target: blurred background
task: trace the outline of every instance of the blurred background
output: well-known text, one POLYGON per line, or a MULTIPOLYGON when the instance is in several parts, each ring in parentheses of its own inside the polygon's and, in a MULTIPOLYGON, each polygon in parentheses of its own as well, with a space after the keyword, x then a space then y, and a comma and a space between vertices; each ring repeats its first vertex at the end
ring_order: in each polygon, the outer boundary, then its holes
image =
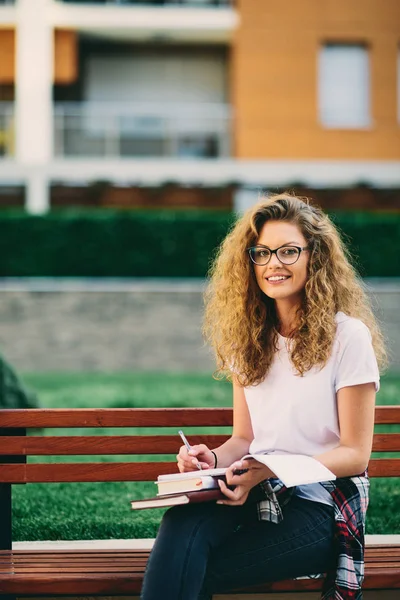
POLYGON ((400 5, 398 0, 353 0, 305 0, 286 3, 265 0, 0 0, 0 344, 10 361, 23 371, 213 370, 213 359, 202 343, 200 328, 204 281, 213 253, 236 215, 256 201, 259 193, 291 190, 310 197, 330 212, 351 246, 356 265, 367 282, 389 338, 393 368, 400 370, 400 176, 400 5))
POLYGON ((396 0, 353 0, 306 0, 282 3, 271 0, 0 0, 0 339, 2 351, 22 371, 213 370, 213 359, 202 343, 200 330, 204 281, 213 253, 236 215, 256 201, 259 193, 289 190, 309 196, 331 213, 351 246, 354 259, 368 285, 389 338, 393 368, 400 370, 400 170, 400 3, 396 0))
MULTIPOLYGON (((3 406, 129 406, 230 405, 230 386, 211 379, 215 361, 201 339, 202 297, 210 261, 236 215, 255 203, 260 192, 293 191, 311 198, 329 212, 348 243, 388 339, 391 361, 378 402, 396 404, 400 397, 400 4, 398 0, 161 0, 0 0, 0 352, 3 357, 1 399, 3 406)), ((71 532, 64 515, 57 531, 50 516, 46 536, 82 536, 82 532, 71 532)), ((40 533, 21 516, 17 539, 32 539, 40 533)), ((376 501, 372 514, 373 531, 390 527, 391 510, 382 522, 376 501)), ((32 496, 25 506, 34 506, 32 496)))

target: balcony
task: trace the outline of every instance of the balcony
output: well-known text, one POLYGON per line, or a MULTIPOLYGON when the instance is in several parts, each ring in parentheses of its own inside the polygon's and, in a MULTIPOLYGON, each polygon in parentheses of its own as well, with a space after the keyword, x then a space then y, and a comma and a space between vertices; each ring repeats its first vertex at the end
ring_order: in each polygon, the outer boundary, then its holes
MULTIPOLYGON (((232 6, 235 0, 58 0, 68 4, 88 4, 127 5, 156 6, 183 6, 206 7, 221 7, 232 6)), ((6 4, 8 0, 4 0, 6 4)))
POLYGON ((52 7, 48 17, 54 27, 75 30, 93 37, 119 41, 159 42, 161 39, 166 42, 216 44, 230 44, 239 21, 239 15, 235 9, 233 0, 120 0, 58 0, 52 7))
POLYGON ((14 156, 14 104, 10 102, 0 102, 0 159, 14 156))
POLYGON ((230 157, 230 149, 231 109, 229 105, 221 104, 185 104, 181 105, 141 104, 91 103, 72 103, 56 104, 54 112, 54 145, 56 157, 91 158, 116 158, 120 157, 153 158, 213 159, 230 157))

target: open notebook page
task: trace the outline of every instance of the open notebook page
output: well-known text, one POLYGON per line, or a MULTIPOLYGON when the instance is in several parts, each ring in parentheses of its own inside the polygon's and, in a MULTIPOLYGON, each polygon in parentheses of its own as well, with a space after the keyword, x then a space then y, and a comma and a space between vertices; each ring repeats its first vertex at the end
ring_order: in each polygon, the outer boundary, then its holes
POLYGON ((282 482, 288 487, 292 487, 299 485, 335 480, 336 476, 330 470, 317 460, 312 457, 303 455, 281 454, 254 454, 245 456, 244 458, 253 458, 269 467, 282 482))

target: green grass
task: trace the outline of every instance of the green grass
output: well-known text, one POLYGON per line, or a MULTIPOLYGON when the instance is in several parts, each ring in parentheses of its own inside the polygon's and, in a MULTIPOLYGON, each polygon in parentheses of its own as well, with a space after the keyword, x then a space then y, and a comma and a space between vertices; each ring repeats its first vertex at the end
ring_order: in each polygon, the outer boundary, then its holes
MULTIPOLYGON (((150 482, 144 483, 123 482, 119 483, 40 484, 14 486, 13 497, 13 540, 62 540, 154 537, 163 511, 159 510, 131 512, 129 505, 129 500, 154 494, 154 484, 150 482)), ((214 381, 210 374, 125 373, 121 374, 69 374, 31 374, 24 377, 25 383, 38 392, 42 407, 66 407, 71 408, 96 407, 119 408, 132 407, 231 406, 231 387, 229 383, 214 381)), ((400 503, 400 488, 398 480, 380 479, 372 480, 370 505, 367 524, 367 533, 400 533, 399 507, 400 503)), ((400 374, 384 376, 378 399, 379 404, 400 404, 400 374)), ((45 434, 95 435, 105 431, 99 429, 49 430, 45 434)), ((127 457, 85 457, 74 457, 75 462, 109 460, 125 460, 127 457)), ((135 433, 139 430, 107 429, 111 433, 135 433)), ((57 461, 69 461, 70 457, 59 457, 57 461)), ((48 459, 34 458, 35 463, 48 459)), ((140 429, 142 433, 155 431, 140 429)))

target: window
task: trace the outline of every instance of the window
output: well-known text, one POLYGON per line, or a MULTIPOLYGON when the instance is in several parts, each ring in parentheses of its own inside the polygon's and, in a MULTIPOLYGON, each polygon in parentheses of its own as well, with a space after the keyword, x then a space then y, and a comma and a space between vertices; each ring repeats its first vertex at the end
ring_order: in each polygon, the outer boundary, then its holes
POLYGON ((319 57, 318 99, 320 122, 325 126, 331 128, 360 128, 367 127, 371 124, 370 111, 370 82, 368 49, 364 46, 360 45, 327 44, 320 50, 319 57))

